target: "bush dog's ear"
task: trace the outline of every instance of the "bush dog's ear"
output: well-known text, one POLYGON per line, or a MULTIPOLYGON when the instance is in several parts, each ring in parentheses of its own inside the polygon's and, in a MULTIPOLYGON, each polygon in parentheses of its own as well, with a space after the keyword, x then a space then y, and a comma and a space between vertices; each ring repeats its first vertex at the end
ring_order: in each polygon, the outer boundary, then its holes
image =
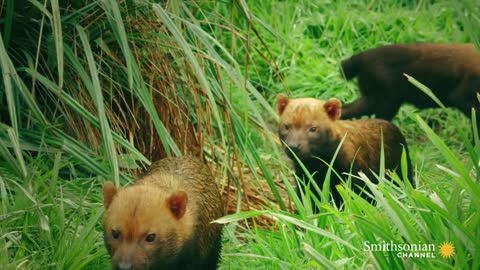
POLYGON ((109 181, 108 181, 104 183, 103 189, 104 201, 104 205, 105 209, 108 209, 113 199, 117 192, 117 190, 113 183, 109 181))
POLYGON ((326 112, 328 116, 331 120, 335 121, 339 119, 341 115, 341 108, 342 104, 341 103, 338 99, 334 98, 332 98, 325 102, 324 107, 326 112))
POLYGON ((186 207, 188 202, 188 197, 186 192, 182 191, 180 191, 173 193, 167 200, 167 205, 173 215, 176 219, 178 219, 182 218, 186 211, 186 207))
POLYGON ((288 103, 288 97, 286 95, 282 94, 278 94, 277 97, 277 106, 279 114, 281 115, 285 109, 288 103))

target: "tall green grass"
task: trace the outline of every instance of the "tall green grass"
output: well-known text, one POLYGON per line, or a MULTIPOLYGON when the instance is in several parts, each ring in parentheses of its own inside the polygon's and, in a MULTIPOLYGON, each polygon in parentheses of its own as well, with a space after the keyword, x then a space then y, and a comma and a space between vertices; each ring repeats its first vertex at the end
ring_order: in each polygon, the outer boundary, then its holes
POLYGON ((213 167, 222 186, 235 185, 238 197, 231 198, 230 211, 242 210, 252 193, 264 202, 261 211, 245 212, 226 217, 222 269, 262 268, 267 269, 365 269, 477 269, 480 264, 476 255, 479 246, 477 161, 478 147, 469 144, 468 120, 451 111, 442 119, 437 109, 415 115, 413 107, 402 109, 395 121, 405 133, 410 146, 418 189, 406 185, 396 186, 380 178, 381 184, 371 187, 373 195, 379 199, 377 206, 370 205, 346 188, 342 190, 346 204, 342 212, 320 198, 321 213, 313 214, 307 203, 296 197, 291 171, 276 139, 276 115, 274 99, 277 93, 324 98, 335 96, 346 102, 358 95, 356 86, 343 80, 338 70, 340 61, 357 51, 394 42, 478 42, 473 30, 478 24, 475 4, 467 1, 454 4, 449 1, 280 1, 169 1, 160 4, 155 1, 1 1, 0 67, 3 74, 0 93, 0 269, 108 269, 110 261, 102 240, 102 183, 109 178, 123 186, 155 158, 186 153, 202 153, 213 167), (363 251, 363 241, 378 242, 383 240, 409 244, 418 241, 439 245, 444 241, 451 241, 457 250, 453 258, 417 259, 402 260, 391 253, 363 251), (274 224, 269 227, 243 220, 260 214, 274 224), (289 200, 295 201, 299 214, 287 212, 289 200), (422 118, 437 121, 440 128, 431 129, 422 118))
MULTIPOLYGON (((377 201, 376 207, 371 205, 343 186, 340 191, 345 200, 344 210, 340 211, 321 198, 314 199, 306 192, 307 201, 302 203, 301 198, 297 198, 288 178, 282 178, 290 196, 296 204, 298 215, 275 209, 248 212, 230 216, 220 220, 235 228, 237 221, 262 215, 271 217, 279 222, 267 229, 260 227, 241 229, 240 235, 249 244, 225 247, 224 269, 260 268, 275 269, 474 269, 480 267, 476 254, 480 243, 478 223, 480 219, 478 213, 478 146, 472 145, 471 122, 458 112, 447 109, 436 109, 419 112, 410 106, 404 106, 394 121, 406 135, 415 169, 416 190, 407 184, 394 185, 380 177, 380 185, 372 185, 369 179, 365 179, 377 201), (434 244, 436 249, 433 254, 436 258, 399 258, 397 252, 367 251, 364 243, 380 243, 384 241, 399 244, 434 244), (439 253, 439 246, 448 241, 456 248, 452 258, 443 258, 439 253), (310 201, 320 199, 321 213, 313 214, 309 209, 310 201), (425 119, 434 126, 428 126, 425 119)), ((312 1, 298 3, 284 2, 266 2, 250 6, 251 10, 284 39, 278 40, 269 34, 271 49, 283 69, 284 81, 273 83, 274 92, 288 92, 293 96, 301 97, 305 96, 325 98, 335 96, 349 102, 359 93, 355 85, 344 82, 338 70, 340 61, 356 52, 381 45, 400 42, 479 42, 468 28, 479 24, 473 10, 479 6, 471 2, 467 3, 440 1, 434 3, 423 1, 416 3, 410 1, 378 2, 351 1, 347 3, 312 1), (275 16, 268 15, 274 10, 275 16)), ((269 73, 250 74, 268 84, 277 78, 269 73)), ((293 174, 287 167, 282 175, 293 174)))
MULTIPOLYGON (((5 17, 0 45, 0 61, 3 77, 0 105, 1 124, 0 141, 1 164, 0 191, 2 206, 0 214, 1 268, 106 269, 110 263, 103 244, 101 220, 103 212, 101 186, 106 179, 113 179, 117 185, 126 185, 137 172, 157 158, 188 153, 204 156, 216 165, 221 185, 237 185, 238 198, 230 207, 241 209, 245 199, 243 180, 236 172, 252 175, 249 181, 267 181, 276 203, 285 205, 262 156, 262 151, 271 155, 271 159, 280 160, 279 152, 260 111, 274 112, 269 104, 244 75, 241 67, 226 45, 216 40, 212 27, 222 29, 222 35, 243 36, 251 30, 247 28, 227 29, 219 27, 230 18, 211 9, 199 10, 196 1, 174 2, 164 5, 151 2, 111 1, 94 1, 3 2, 5 17), (262 143, 264 149, 256 151, 262 143)), ((245 3, 238 3, 238 7, 247 12, 245 3)))
MULTIPOLYGON (((261 215, 271 216, 279 222, 268 230, 253 228, 244 231, 240 235, 248 240, 248 247, 240 248, 243 252, 234 251, 227 253, 225 269, 229 269, 235 263, 243 266, 239 268, 266 266, 270 269, 437 269, 477 269, 480 265, 477 255, 480 245, 479 213, 480 193, 477 177, 478 155, 479 148, 476 146, 469 162, 462 162, 456 155, 419 115, 415 115, 416 122, 438 152, 442 154, 447 162, 443 164, 437 164, 437 177, 415 176, 419 186, 413 188, 409 183, 397 178, 392 182, 385 179, 384 173, 380 172, 378 178, 379 184, 375 184, 364 175, 350 175, 364 180, 376 201, 375 206, 369 203, 344 185, 337 187, 345 202, 341 212, 324 198, 313 198, 308 188, 304 200, 298 198, 288 180, 284 181, 288 187, 289 193, 296 203, 297 215, 275 209, 269 210, 245 212, 222 218, 217 222, 236 224, 235 222, 261 215), (371 250, 370 244, 383 244, 392 242, 396 245, 433 245, 433 249, 426 252, 410 252, 391 250, 371 250), (449 242, 454 248, 454 256, 444 257, 440 252, 440 246, 449 242), (313 214, 309 207, 314 200, 320 208, 319 214, 313 214), (429 258, 415 257, 414 253, 425 254, 429 258), (404 257, 411 253, 412 257, 404 257)), ((463 132, 463 127, 458 127, 458 133, 463 132)), ((471 144, 467 138, 465 144, 471 144)))

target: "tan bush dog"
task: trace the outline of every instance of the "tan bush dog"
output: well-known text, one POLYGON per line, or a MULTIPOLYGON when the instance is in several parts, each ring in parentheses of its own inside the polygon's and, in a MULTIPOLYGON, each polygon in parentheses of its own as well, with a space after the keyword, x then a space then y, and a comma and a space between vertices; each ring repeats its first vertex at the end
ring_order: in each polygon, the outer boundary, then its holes
POLYGON ((103 188, 106 212, 104 219, 104 238, 106 246, 112 258, 112 269, 130 269, 140 270, 147 269, 216 269, 220 257, 222 225, 209 223, 223 215, 223 208, 219 190, 207 166, 196 158, 185 156, 184 157, 163 159, 153 164, 148 173, 131 186, 117 190, 111 182, 106 182, 103 188))
MULTIPOLYGON (((403 103, 410 103, 419 108, 437 107, 436 103, 429 97, 407 80, 404 73, 409 75, 428 87, 445 106, 455 107, 470 118, 472 107, 479 113, 480 104, 476 95, 480 90, 480 55, 473 44, 436 44, 420 43, 418 44, 406 44, 392 45, 371 49, 358 54, 342 62, 341 66, 347 80, 357 77, 359 86, 362 96, 353 102, 343 106, 342 119, 358 118, 362 116, 375 114, 377 118, 391 120, 395 115, 403 103)), ((477 116, 477 126, 480 127, 480 117, 477 116)))
MULTIPOLYGON (((399 129, 391 123, 382 119, 339 120, 341 113, 341 102, 334 98, 326 101, 310 98, 301 98, 291 99, 281 93, 277 97, 278 109, 280 116, 279 135, 282 142, 288 146, 286 153, 293 161, 296 175, 301 179, 308 180, 303 169, 292 154, 292 151, 300 160, 314 179, 318 186, 322 189, 328 167, 321 159, 329 164, 333 158, 336 150, 343 137, 347 136, 333 164, 333 169, 347 179, 344 173, 350 172, 355 175, 362 170, 373 182, 378 181, 370 171, 378 172, 380 167, 381 145, 383 132, 383 139, 385 159, 385 169, 396 170, 403 180, 400 168, 401 158, 403 148, 407 149, 408 179, 412 181, 412 168, 405 139, 399 129)), ((337 206, 340 206, 343 201, 335 186, 344 181, 332 173, 330 180, 330 186, 331 194, 337 206)), ((352 177, 352 189, 359 194, 362 188, 366 188, 364 181, 352 177)), ((320 198, 314 187, 310 184, 313 194, 320 198)), ((297 193, 302 192, 302 187, 297 187, 297 193)), ((369 197, 363 194, 364 199, 372 201, 369 197)))

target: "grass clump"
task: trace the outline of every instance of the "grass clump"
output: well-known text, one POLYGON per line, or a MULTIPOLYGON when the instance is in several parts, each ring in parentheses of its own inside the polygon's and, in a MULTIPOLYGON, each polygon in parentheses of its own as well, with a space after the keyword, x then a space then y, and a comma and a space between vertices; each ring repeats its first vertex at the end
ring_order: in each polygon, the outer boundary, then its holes
POLYGON ((269 269, 413 269, 480 269, 479 244, 478 146, 470 144, 469 121, 457 112, 436 109, 420 112, 406 105, 394 120, 406 135, 415 169, 416 189, 408 185, 397 186, 379 176, 380 185, 374 186, 365 178, 378 202, 376 206, 367 203, 347 188, 340 189, 346 203, 342 212, 320 198, 320 213, 314 214, 294 191, 293 178, 276 136, 275 96, 281 92, 297 97, 337 98, 349 102, 359 95, 355 85, 341 78, 339 62, 357 51, 392 43, 407 42, 479 42, 473 30, 479 25, 474 2, 428 1, 246 1, 169 1, 162 3, 155 1, 8 1, 0 2, 0 66, 3 76, 0 88, 0 269, 107 269, 110 262, 102 237, 102 183, 108 179, 125 186, 154 159, 186 153, 203 156, 215 171, 229 211, 239 213, 220 220, 227 223, 224 238, 222 269, 264 268, 269 269), (367 243, 435 244, 435 258, 404 258, 395 253, 365 250, 367 243), (445 241, 456 247, 452 257, 442 258, 438 249, 445 241), (296 203, 298 214, 290 213, 288 197, 296 203))

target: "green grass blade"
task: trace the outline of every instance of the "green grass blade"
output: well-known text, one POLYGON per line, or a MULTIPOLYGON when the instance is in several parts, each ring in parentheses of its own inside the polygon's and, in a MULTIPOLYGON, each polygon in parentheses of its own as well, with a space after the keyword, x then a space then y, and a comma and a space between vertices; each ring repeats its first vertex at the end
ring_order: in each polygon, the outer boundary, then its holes
MULTIPOLYGON (((209 85, 207 78, 205 78, 204 73, 201 68, 199 63, 189 45, 183 37, 180 31, 165 11, 161 6, 157 4, 152 4, 153 9, 161 20, 166 26, 172 34, 173 37, 182 51, 188 59, 193 68, 196 73, 197 77, 209 100, 210 104, 214 104, 216 103, 214 95, 209 85)), ((220 114, 216 106, 212 106, 212 111, 213 117, 219 126, 221 126, 222 122, 220 119, 220 114)), ((222 139, 222 144, 225 144, 225 136, 222 129, 219 129, 220 135, 220 139, 222 139)))
POLYGON ((338 267, 334 264, 327 258, 320 253, 309 245, 305 243, 303 244, 303 248, 307 255, 311 257, 313 259, 324 269, 338 269, 338 267))
MULTIPOLYGON (((69 94, 63 91, 60 96, 63 102, 64 102, 84 119, 91 123, 95 127, 100 129, 101 125, 98 119, 83 106, 74 98, 69 94)), ((149 165, 151 162, 141 153, 129 142, 122 137, 117 133, 110 130, 113 140, 135 156, 135 158, 149 165)), ((52 94, 56 94, 56 84, 45 77, 31 68, 24 69, 27 73, 45 86, 47 90, 51 90, 52 94)), ((89 80, 84 82, 87 88, 92 87, 92 82, 89 80)), ((66 46, 65 50, 68 59, 68 50, 66 46)), ((85 70, 81 69, 82 70, 77 69, 80 74, 85 70)))
POLYGON ((63 42, 62 30, 60 10, 58 0, 51 0, 52 13, 53 29, 53 34, 55 42, 56 56, 57 61, 58 83, 58 88, 59 90, 63 88, 64 72, 64 65, 63 42))
MULTIPOLYGON (((463 182, 455 178, 456 182, 464 188, 471 194, 480 194, 480 188, 470 177, 469 173, 465 167, 460 161, 454 152, 450 149, 448 147, 443 140, 441 140, 437 134, 430 128, 420 116, 416 115, 416 119, 420 126, 425 132, 432 142, 436 147, 445 157, 449 162, 449 163, 460 175, 463 180, 463 182)), ((472 202, 476 207, 480 207, 480 200, 476 200, 479 198, 474 196, 472 202)))
POLYGON ((4 20, 3 31, 2 30, 3 36, 3 41, 6 47, 8 48, 10 43, 11 37, 12 28, 12 24, 14 12, 14 7, 15 1, 13 0, 7 0, 5 4, 4 5, 6 8, 5 14, 3 20, 4 20))

